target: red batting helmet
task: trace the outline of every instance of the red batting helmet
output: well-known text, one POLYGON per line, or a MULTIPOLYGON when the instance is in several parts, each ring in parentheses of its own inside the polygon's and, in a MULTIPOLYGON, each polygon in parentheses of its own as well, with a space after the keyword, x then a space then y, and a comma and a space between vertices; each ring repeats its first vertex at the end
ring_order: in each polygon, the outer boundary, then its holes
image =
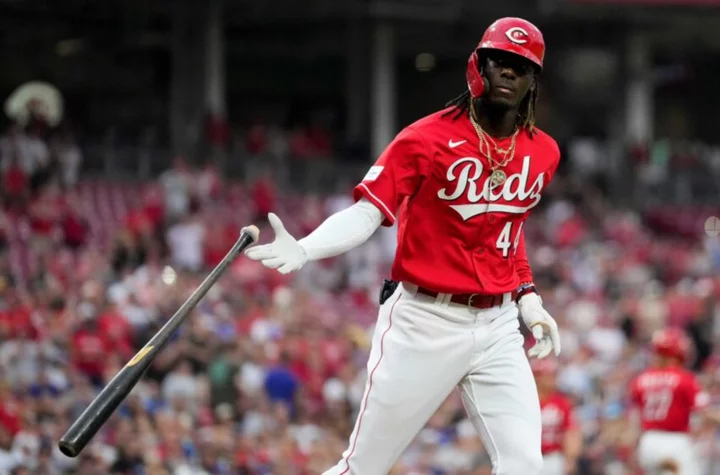
POLYGON ((653 336, 652 341, 652 347, 654 352, 659 355, 667 357, 675 357, 684 360, 688 354, 690 344, 688 339, 683 331, 675 328, 668 328, 657 331, 653 336))
POLYGON ((469 58, 466 78, 471 95, 475 98, 482 96, 487 86, 485 80, 480 73, 478 51, 483 50, 499 50, 515 54, 525 58, 534 63, 538 68, 542 69, 545 51, 545 43, 541 32, 536 26, 526 20, 519 18, 509 17, 497 20, 486 30, 480 42, 469 58))

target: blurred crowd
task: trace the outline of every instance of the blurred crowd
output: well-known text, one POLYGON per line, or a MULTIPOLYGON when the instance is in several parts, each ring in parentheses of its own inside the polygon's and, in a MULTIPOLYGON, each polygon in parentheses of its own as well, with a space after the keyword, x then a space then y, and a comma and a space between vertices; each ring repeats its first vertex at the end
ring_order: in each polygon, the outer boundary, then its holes
MULTIPOLYGON (((78 180, 82 156, 69 133, 54 135, 12 127, 0 140, 3 206, 0 215, 0 474, 145 474, 316 474, 333 465, 344 449, 363 395, 370 338, 377 310, 377 294, 394 255, 394 229, 383 229, 364 246, 343 256, 309 264, 296 274, 283 276, 247 259, 237 259, 151 366, 144 379, 78 458, 66 458, 56 447, 57 440, 101 388, 167 320, 234 243, 243 224, 260 223, 262 241, 273 236, 263 221, 270 210, 279 214, 292 234, 303 237, 332 213, 351 204, 350 188, 322 196, 299 194, 277 184, 272 169, 240 182, 227 181, 211 163, 195 167, 180 157, 156 181, 141 183, 78 180)), ((720 403, 720 359, 714 350, 720 334, 720 239, 704 231, 703 222, 720 209, 691 208, 644 214, 610 206, 601 187, 577 174, 560 173, 525 231, 536 280, 548 310, 560 322, 563 344, 557 385, 573 399, 585 442, 579 473, 619 474, 632 465, 632 441, 627 440, 627 383, 648 361, 647 341, 652 330, 669 324, 685 328, 695 342, 691 364, 716 402, 720 403), (696 232, 682 233, 666 223, 673 218, 696 232)), ((399 474, 490 474, 490 463, 456 393, 450 396, 404 453, 395 470, 399 474)), ((720 445, 711 427, 694 428, 699 452, 709 471, 719 457, 720 445)), ((257 133, 249 143, 264 147, 257 133)), ((327 146, 316 137, 313 147, 327 146)))

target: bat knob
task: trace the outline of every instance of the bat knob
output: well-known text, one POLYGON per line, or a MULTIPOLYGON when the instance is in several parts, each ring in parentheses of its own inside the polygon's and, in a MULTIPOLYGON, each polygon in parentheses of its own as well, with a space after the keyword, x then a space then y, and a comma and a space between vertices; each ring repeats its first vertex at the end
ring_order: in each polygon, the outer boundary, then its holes
POLYGON ((260 231, 258 227, 254 225, 251 225, 246 227, 242 228, 241 233, 245 233, 251 236, 253 242, 257 242, 259 238, 260 231))
POLYGON ((76 457, 79 453, 76 448, 75 445, 67 441, 61 440, 58 444, 59 449, 62 453, 68 457, 72 458, 76 457))

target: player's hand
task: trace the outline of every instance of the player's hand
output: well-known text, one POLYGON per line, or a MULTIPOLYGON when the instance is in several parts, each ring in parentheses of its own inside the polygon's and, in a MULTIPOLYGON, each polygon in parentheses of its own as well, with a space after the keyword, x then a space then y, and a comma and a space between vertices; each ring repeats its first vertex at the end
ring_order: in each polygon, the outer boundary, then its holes
POLYGON ((269 213, 268 218, 269 222, 272 227, 275 234, 275 240, 271 243, 263 245, 251 247, 245 251, 245 255, 249 258, 256 261, 261 261, 265 267, 278 270, 281 274, 287 274, 301 268, 307 261, 307 256, 305 251, 295 238, 289 234, 278 216, 273 213, 269 213))
POLYGON ((552 350, 557 357, 560 352, 560 339, 557 325, 555 321, 543 307, 541 298, 536 293, 528 293, 520 298, 518 303, 520 315, 527 326, 532 332, 537 343, 527 352, 530 357, 536 357, 541 359, 549 355, 552 350))

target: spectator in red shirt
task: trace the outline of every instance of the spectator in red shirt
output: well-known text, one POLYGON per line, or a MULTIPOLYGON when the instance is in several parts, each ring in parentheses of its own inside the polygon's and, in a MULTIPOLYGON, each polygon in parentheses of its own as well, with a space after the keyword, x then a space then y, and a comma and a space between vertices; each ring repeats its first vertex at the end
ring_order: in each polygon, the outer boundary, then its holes
POLYGON ((72 336, 71 347, 71 359, 75 368, 89 377, 94 385, 99 386, 103 385, 103 379, 105 367, 105 359, 110 350, 98 326, 95 312, 89 309, 87 310, 80 309, 80 312, 88 312, 79 314, 80 324, 72 336))
POLYGON ((245 304, 245 307, 236 320, 236 333, 244 339, 249 338, 253 324, 264 317, 266 313, 266 309, 261 306, 258 300, 252 298, 248 298, 245 304))
POLYGON ((2 192, 6 201, 6 206, 17 210, 22 208, 28 198, 29 186, 29 179, 26 173, 22 168, 16 157, 9 161, 8 168, 3 171, 2 178, 2 192))
POLYGON ((41 250, 52 245, 52 237, 57 225, 62 218, 65 208, 65 200, 59 189, 58 185, 55 181, 51 181, 41 189, 38 196, 31 202, 29 210, 30 218, 30 225, 33 232, 33 241, 36 249, 41 250))
POLYGON ((247 133, 245 140, 245 147, 250 154, 255 155, 261 154, 266 150, 268 143, 268 139, 267 128, 263 125, 259 123, 255 123, 250 128, 247 133))
POLYGON ((535 377, 540 401, 542 417, 542 451, 544 463, 541 475, 567 475, 576 473, 578 460, 582 451, 582 435, 575 420, 572 400, 557 390, 556 379, 558 365, 556 360, 537 359, 532 361, 532 367, 535 377))
POLYGON ((6 294, 6 307, 0 311, 0 341, 5 338, 10 339, 29 339, 34 340, 39 337, 39 333, 32 316, 33 308, 28 296, 22 297, 17 290, 11 289, 6 294))
POLYGON ((264 222, 267 218, 267 214, 276 208, 277 195, 271 172, 265 170, 251 186, 251 196, 254 209, 254 222, 264 222))
POLYGON ((215 220, 211 220, 206 224, 207 228, 204 241, 204 265, 208 268, 212 268, 219 264, 232 246, 237 236, 237 228, 234 226, 229 226, 215 220))
POLYGON ((125 228, 138 238, 152 235, 154 231, 154 223, 152 218, 148 212, 148 210, 140 198, 141 197, 137 197, 137 201, 133 203, 125 218, 125 228))
POLYGON ((20 406, 4 383, 0 383, 0 429, 4 428, 12 437, 21 430, 22 424, 20 406))
POLYGON ((109 303, 97 319, 97 328, 104 341, 104 346, 115 354, 119 355, 123 360, 127 360, 131 358, 133 354, 132 335, 132 329, 129 323, 116 306, 109 303))
POLYGON ((219 148, 223 148, 227 146, 230 135, 230 130, 226 119, 221 114, 211 114, 206 117, 206 138, 211 146, 219 148))
POLYGON ((142 210, 143 215, 142 219, 148 221, 153 230, 157 230, 162 225, 165 215, 165 208, 162 191, 156 186, 150 186, 143 191, 142 210))
POLYGON ((67 246, 74 250, 79 249, 87 243, 88 236, 90 228, 82 208, 81 202, 76 195, 71 195, 68 199, 68 205, 61 223, 61 227, 63 232, 64 242, 67 246))

